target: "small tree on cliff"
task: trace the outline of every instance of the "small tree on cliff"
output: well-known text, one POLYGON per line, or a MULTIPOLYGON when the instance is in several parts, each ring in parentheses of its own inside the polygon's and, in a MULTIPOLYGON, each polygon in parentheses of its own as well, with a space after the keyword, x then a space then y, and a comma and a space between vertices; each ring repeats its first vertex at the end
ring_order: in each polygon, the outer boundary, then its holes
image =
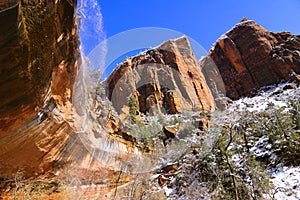
POLYGON ((136 98, 132 95, 130 95, 128 99, 129 111, 129 117, 130 123, 136 123, 136 119, 137 107, 137 102, 136 98))

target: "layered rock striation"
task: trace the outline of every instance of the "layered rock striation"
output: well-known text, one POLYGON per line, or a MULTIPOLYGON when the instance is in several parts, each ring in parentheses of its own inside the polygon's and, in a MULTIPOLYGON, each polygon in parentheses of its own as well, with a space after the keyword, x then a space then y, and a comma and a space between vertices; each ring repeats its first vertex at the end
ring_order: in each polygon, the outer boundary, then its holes
POLYGON ((1 65, 0 94, 0 163, 1 177, 12 176, 17 170, 25 170, 25 176, 42 173, 53 167, 53 163, 61 157, 59 152, 67 145, 72 128, 72 106, 71 102, 72 90, 77 71, 79 53, 78 48, 77 28, 74 17, 74 1, 38 1, 34 0, 24 1, 11 0, 1 2, 0 7, 0 61, 1 65))
POLYGON ((77 55, 77 33, 74 21, 74 5, 69 1, 11 1, 1 2, 0 21, 1 26, 0 35, 0 52, 1 74, 0 91, 1 95, 0 100, 0 121, 1 125, 0 130, 0 138, 1 138, 17 130, 36 115, 37 111, 41 109, 49 98, 49 94, 55 95, 65 101, 67 101, 68 95, 72 89, 76 73, 76 67, 75 63, 77 55))
POLYGON ((98 118, 102 113, 103 105, 96 107, 89 95, 87 103, 82 105, 89 114, 88 118, 78 115, 77 105, 79 100, 75 98, 75 90, 86 85, 81 83, 83 75, 84 61, 80 55, 77 16, 75 12, 76 1, 63 0, 57 1, 36 0, 24 1, 9 0, 0 2, 0 65, 0 124, 0 179, 9 180, 19 172, 25 177, 30 177, 42 175, 50 176, 58 176, 71 169, 81 183, 86 184, 90 183, 89 177, 96 173, 107 173, 111 177, 98 176, 97 181, 103 182, 113 180, 123 161, 128 161, 136 158, 133 156, 137 151, 132 144, 122 140, 118 141, 109 136, 105 127, 101 126, 98 118))

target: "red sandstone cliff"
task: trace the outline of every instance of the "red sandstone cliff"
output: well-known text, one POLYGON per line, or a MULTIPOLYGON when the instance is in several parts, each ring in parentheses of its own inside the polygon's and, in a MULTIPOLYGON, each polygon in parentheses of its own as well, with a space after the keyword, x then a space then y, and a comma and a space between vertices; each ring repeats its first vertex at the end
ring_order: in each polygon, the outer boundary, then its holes
POLYGON ((56 149, 63 147, 70 136, 71 123, 71 98, 73 85, 77 71, 78 46, 77 37, 77 30, 74 19, 74 4, 70 1, 25 1, 9 0, 0 3, 0 22, 1 26, 0 33, 0 61, 1 65, 0 98, 0 169, 4 177, 9 176, 20 169, 25 170, 28 175, 42 172, 50 167, 50 161, 58 160, 56 149))
MULTIPOLYGON (((130 144, 123 140, 113 140, 107 133, 97 120, 98 115, 102 114, 99 108, 96 112, 93 106, 88 111, 92 113, 86 121, 82 123, 80 117, 74 113, 75 107, 72 101, 74 94, 74 85, 82 75, 80 71, 83 60, 80 57, 77 25, 74 14, 76 1, 63 0, 57 1, 35 0, 25 1, 9 0, 0 3, 0 89, 0 180, 8 180, 15 177, 17 172, 22 172, 23 177, 36 177, 43 174, 47 177, 60 176, 70 176, 79 180, 83 185, 95 180, 105 183, 115 180, 116 171, 120 169, 121 161, 133 159, 137 150, 130 144), (74 175, 67 175, 70 168, 74 175), (77 127, 76 123, 87 127, 77 127)), ((1 187, 7 182, 0 182, 1 187)))
POLYGON ((70 100, 68 96, 72 88, 76 73, 77 41, 76 28, 74 25, 74 6, 67 1, 52 2, 44 1, 7 1, 8 3, 2 2, 2 10, 0 14, 0 22, 1 26, 0 35, 0 61, 1 65, 0 110, 1 114, 0 119, 0 138, 1 138, 17 130, 30 120, 49 100, 51 96, 59 98, 65 103, 70 100))
MULTIPOLYGON (((253 95, 257 92, 257 90, 264 86, 280 83, 282 81, 287 81, 291 79, 292 74, 300 74, 300 36, 294 35, 288 32, 274 33, 268 31, 253 21, 247 20, 243 20, 232 29, 223 35, 216 43, 210 51, 208 56, 214 61, 218 68, 225 85, 226 95, 227 96, 233 99, 238 99, 239 97, 253 95)), ((211 63, 209 59, 202 61, 203 70, 206 71, 211 63)), ((212 77, 215 75, 207 73, 212 77)))
POLYGON ((178 39, 167 41, 158 47, 147 51, 137 56, 133 57, 127 59, 115 69, 107 79, 105 83, 107 86, 108 96, 112 103, 119 113, 128 113, 128 98, 131 94, 137 100, 137 111, 146 114, 158 106, 158 109, 162 109, 167 113, 171 114, 180 113, 185 110, 214 110, 215 107, 213 98, 202 73, 188 41, 187 37, 184 36, 178 39))

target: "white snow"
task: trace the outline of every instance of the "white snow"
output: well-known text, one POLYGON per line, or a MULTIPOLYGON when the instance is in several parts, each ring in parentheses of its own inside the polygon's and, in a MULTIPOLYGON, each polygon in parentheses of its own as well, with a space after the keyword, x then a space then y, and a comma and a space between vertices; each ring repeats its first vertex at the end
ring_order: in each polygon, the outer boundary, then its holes
POLYGON ((153 181, 158 178, 161 174, 155 174, 151 176, 150 179, 152 181, 153 181))
POLYGON ((255 112, 255 113, 264 111, 265 110, 266 110, 271 103, 274 104, 275 107, 287 107, 287 104, 284 102, 280 100, 273 98, 270 97, 266 95, 262 95, 264 96, 258 96, 250 98, 243 98, 237 101, 236 101, 235 105, 239 106, 236 108, 240 111, 244 110, 245 109, 251 112, 255 112))
POLYGON ((275 172, 272 174, 272 178, 271 180, 275 187, 274 195, 275 199, 282 200, 295 200, 300 199, 300 167, 298 166, 296 167, 284 167, 279 171, 275 172))
POLYGON ((169 188, 166 186, 163 187, 163 188, 167 197, 171 195, 176 193, 176 190, 171 188, 169 188))
POLYGON ((234 162, 236 166, 241 167, 242 167, 241 160, 242 159, 240 155, 238 154, 234 154, 233 156, 232 154, 232 159, 234 162))
POLYGON ((270 146, 270 144, 268 144, 269 138, 266 136, 264 136, 260 138, 259 139, 255 144, 254 146, 250 148, 250 152, 256 156, 258 157, 262 157, 266 155, 271 155, 272 153, 273 152, 268 150, 270 146))
MULTIPOLYGON (((250 98, 245 98, 235 101, 230 106, 228 110, 229 114, 237 112, 246 110, 255 114, 262 112, 267 110, 270 104, 272 104, 274 108, 284 108, 283 112, 289 109, 288 101, 291 100, 299 99, 300 91, 300 87, 296 88, 291 93, 289 89, 283 91, 283 87, 287 84, 281 84, 278 86, 270 86, 266 88, 257 96, 250 98)), ((270 181, 273 183, 274 188, 271 195, 274 199, 281 200, 300 200, 300 166, 289 167, 285 166, 280 166, 282 167, 277 167, 272 170, 270 181)), ((269 137, 265 135, 256 140, 250 140, 251 145, 250 152, 257 157, 261 157, 268 156, 270 161, 272 162, 277 160, 277 157, 272 146, 269 142, 269 137)), ((240 161, 239 155, 235 154, 232 156, 232 160, 238 165, 240 161)), ((250 181, 249 177, 245 177, 245 181, 250 181)), ((270 196, 266 196, 267 199, 270 196)))
POLYGON ((266 110, 271 103, 276 108, 284 107, 288 107, 287 103, 289 99, 291 100, 295 98, 299 97, 300 92, 300 88, 299 86, 296 90, 295 88, 291 94, 290 89, 284 90, 282 89, 289 83, 283 83, 279 85, 274 85, 263 88, 258 96, 252 97, 245 97, 233 102, 233 104, 229 107, 229 111, 234 112, 240 111, 247 110, 254 113, 258 113, 266 110))

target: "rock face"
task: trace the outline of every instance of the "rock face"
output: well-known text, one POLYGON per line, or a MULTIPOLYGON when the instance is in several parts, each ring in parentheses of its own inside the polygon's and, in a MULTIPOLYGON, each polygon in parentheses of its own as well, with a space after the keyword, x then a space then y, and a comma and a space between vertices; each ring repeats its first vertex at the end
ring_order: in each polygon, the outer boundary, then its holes
POLYGON ((84 109, 90 106, 88 119, 84 121, 78 114, 78 105, 75 106, 74 97, 82 95, 74 92, 79 88, 73 85, 79 84, 82 78, 84 59, 80 56, 76 18, 74 14, 76 1, 64 0, 57 1, 39 0, 8 0, 0 3, 0 84, 0 179, 12 179, 18 171, 25 177, 31 177, 41 175, 50 176, 62 174, 71 169, 83 185, 88 183, 89 177, 101 172, 109 174, 109 178, 98 176, 97 180, 106 181, 114 180, 114 176, 124 160, 135 159, 134 154, 139 152, 124 140, 114 140, 109 137, 107 132, 118 130, 117 120, 110 119, 107 125, 109 130, 105 131, 100 122, 99 115, 103 114, 103 105, 97 106, 97 102, 92 102, 92 98, 88 99, 84 109), (85 125, 84 131, 77 124, 85 125))
POLYGON ((17 170, 24 170, 26 176, 41 172, 52 167, 53 162, 59 158, 59 151, 70 138, 72 120, 70 116, 72 111, 71 100, 72 90, 77 71, 78 49, 77 29, 74 19, 74 6, 71 1, 64 0, 60 1, 49 1, 39 0, 23 1, 12 0, 0 2, 0 61, 1 65, 0 82, 0 151, 0 166, 1 176, 12 176, 17 170))
MULTIPOLYGON (((252 21, 244 19, 231 30, 221 37, 210 51, 209 56, 217 66, 225 85, 226 95, 233 99, 237 99, 240 97, 252 95, 256 93, 258 89, 264 86, 280 83, 282 81, 288 81, 293 73, 300 74, 300 36, 295 36, 288 32, 276 33, 269 32, 261 26, 252 21)), ((205 66, 211 65, 207 60, 202 63, 205 72, 205 66)))
POLYGON ((180 113, 184 110, 213 110, 215 107, 213 98, 202 73, 192 51, 187 38, 184 36, 178 39, 167 41, 158 47, 147 51, 135 57, 128 58, 114 70, 105 82, 107 88, 108 96, 116 110, 120 113, 128 114, 130 109, 132 101, 136 102, 135 106, 138 113, 149 113, 164 112, 170 114, 180 113))
POLYGON ((21 127, 37 113, 44 105, 50 93, 66 102, 69 94, 72 88, 76 72, 76 65, 74 65, 76 58, 77 41, 76 36, 76 29, 74 26, 74 6, 67 1, 58 1, 55 3, 51 1, 21 1, 11 0, 1 2, 0 22, 1 26, 0 35, 0 52, 1 74, 0 91, 1 95, 0 100, 0 121, 1 125, 0 130, 0 138, 1 138, 17 130, 21 127), (68 80, 63 78, 68 76, 68 80))

